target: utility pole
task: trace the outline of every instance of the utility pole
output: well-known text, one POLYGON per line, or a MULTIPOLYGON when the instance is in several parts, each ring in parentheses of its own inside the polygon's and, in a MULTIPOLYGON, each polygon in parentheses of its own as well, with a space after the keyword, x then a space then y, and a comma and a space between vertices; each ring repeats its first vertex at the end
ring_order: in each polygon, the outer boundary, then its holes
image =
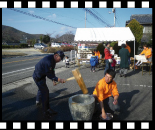
POLYGON ((115 14, 115 8, 112 9, 112 10, 114 14, 114 28, 115 26, 115 17, 116 19, 115 14))
POLYGON ((110 15, 113 11, 114 14, 114 28, 115 26, 115 20, 116 18, 115 13, 116 11, 114 7, 112 10, 112 12, 109 12, 110 15))
POLYGON ((86 10, 85 12, 85 29, 86 27, 86 10))

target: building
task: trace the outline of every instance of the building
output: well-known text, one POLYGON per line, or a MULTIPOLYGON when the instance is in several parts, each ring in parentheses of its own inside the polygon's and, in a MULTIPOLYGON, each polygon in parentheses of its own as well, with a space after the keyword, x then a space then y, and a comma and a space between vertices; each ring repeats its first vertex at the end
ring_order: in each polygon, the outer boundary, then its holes
POLYGON ((130 20, 126 21, 126 27, 130 22, 131 20, 135 19, 144 27, 143 30, 143 36, 141 40, 141 42, 148 42, 150 40, 149 37, 151 34, 152 36, 152 14, 133 14, 135 15, 131 15, 130 20))

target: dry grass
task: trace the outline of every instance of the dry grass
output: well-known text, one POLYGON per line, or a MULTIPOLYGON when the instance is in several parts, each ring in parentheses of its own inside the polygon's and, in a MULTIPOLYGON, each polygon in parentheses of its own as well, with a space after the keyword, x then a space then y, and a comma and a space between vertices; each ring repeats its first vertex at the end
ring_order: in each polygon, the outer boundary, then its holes
POLYGON ((13 56, 11 57, 16 56, 23 56, 27 55, 27 54, 19 52, 12 52, 2 51, 2 57, 8 57, 13 56))
POLYGON ((43 53, 54 53, 59 50, 64 51, 62 52, 74 50, 74 47, 67 47, 69 46, 63 47, 64 46, 60 47, 47 47, 40 51, 43 53))

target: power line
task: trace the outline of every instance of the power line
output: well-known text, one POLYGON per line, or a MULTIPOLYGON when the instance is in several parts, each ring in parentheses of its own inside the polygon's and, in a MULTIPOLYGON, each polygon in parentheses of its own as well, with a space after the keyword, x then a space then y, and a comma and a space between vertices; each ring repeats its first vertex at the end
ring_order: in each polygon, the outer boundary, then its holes
POLYGON ((89 15, 91 15, 97 20, 102 23, 108 25, 106 26, 111 27, 111 25, 110 25, 103 20, 103 19, 99 17, 89 9, 83 8, 85 10, 91 14, 89 15))
POLYGON ((107 20, 100 14, 93 8, 90 10, 93 10, 95 13, 96 14, 101 17, 101 19, 105 21, 107 23, 111 23, 107 20))
POLYGON ((20 13, 27 15, 40 19, 50 22, 51 22, 65 26, 73 28, 77 29, 76 28, 78 27, 75 27, 68 25, 58 22, 48 19, 47 19, 43 17, 37 16, 39 15, 34 15, 30 13, 25 12, 17 9, 11 8, 6 8, 20 13))

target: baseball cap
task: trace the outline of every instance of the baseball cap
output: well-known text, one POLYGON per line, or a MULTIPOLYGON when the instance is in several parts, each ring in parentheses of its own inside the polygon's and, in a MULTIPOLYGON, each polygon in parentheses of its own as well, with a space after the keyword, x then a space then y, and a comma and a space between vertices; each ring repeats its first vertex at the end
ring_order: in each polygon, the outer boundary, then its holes
POLYGON ((58 54, 61 58, 62 61, 65 56, 63 52, 64 51, 58 51, 53 54, 58 54))

